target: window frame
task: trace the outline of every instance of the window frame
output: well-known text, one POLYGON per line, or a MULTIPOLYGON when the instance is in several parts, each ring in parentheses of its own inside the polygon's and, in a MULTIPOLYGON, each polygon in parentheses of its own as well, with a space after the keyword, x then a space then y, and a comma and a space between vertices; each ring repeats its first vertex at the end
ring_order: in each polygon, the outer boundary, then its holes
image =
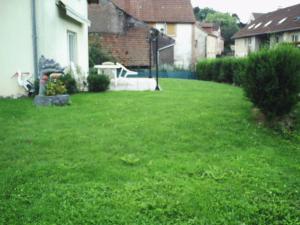
POLYGON ((177 24, 175 23, 166 23, 166 35, 170 36, 171 37, 176 37, 177 35, 177 24), (174 30, 174 33, 172 34, 169 33, 169 26, 173 26, 174 30))
POLYGON ((67 41, 68 55, 68 59, 70 64, 72 63, 77 64, 78 60, 78 42, 77 33, 73 31, 69 30, 67 30, 67 41), (72 54, 71 52, 71 38, 73 38, 72 54))
POLYGON ((295 43, 299 42, 299 34, 293 34, 292 37, 292 42, 296 42, 295 43))

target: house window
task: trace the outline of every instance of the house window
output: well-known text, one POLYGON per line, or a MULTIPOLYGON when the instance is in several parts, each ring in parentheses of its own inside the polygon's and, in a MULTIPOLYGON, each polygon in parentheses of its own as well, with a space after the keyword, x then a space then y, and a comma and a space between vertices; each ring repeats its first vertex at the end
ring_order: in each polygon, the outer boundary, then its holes
POLYGON ((69 31, 67 32, 68 40, 68 45, 69 61, 71 63, 75 63, 76 65, 77 61, 77 34, 74 32, 69 31))
POLYGON ((251 45, 252 43, 252 38, 250 38, 252 37, 248 38, 248 44, 251 45))
POLYGON ((295 35, 297 34, 293 35, 292 36, 292 42, 299 42, 299 35, 295 35))
POLYGON ((176 36, 176 24, 167 24, 167 35, 172 36, 176 36))
POLYGON ((252 44, 252 38, 250 37, 248 38, 246 38, 245 41, 245 45, 249 45, 248 46, 252 44))

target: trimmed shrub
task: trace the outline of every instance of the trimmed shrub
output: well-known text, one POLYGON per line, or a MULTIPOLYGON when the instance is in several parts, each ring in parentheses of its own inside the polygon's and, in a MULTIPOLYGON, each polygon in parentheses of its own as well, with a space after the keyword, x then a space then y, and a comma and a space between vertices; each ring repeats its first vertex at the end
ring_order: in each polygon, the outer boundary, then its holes
POLYGON ((78 92, 76 80, 75 80, 70 72, 69 72, 65 74, 59 78, 64 84, 67 90, 68 95, 69 94, 73 94, 78 92))
POLYGON ((284 44, 270 50, 265 49, 256 53, 250 54, 246 69, 244 87, 246 95, 252 102, 268 119, 272 119, 284 116, 290 113, 296 105, 299 100, 298 96, 300 92, 300 50, 294 47, 284 44))
POLYGON ((211 71, 211 76, 213 81, 219 82, 220 79, 219 76, 222 66, 222 60, 220 57, 219 59, 215 59, 210 61, 211 71))
POLYGON ((244 80, 246 69, 248 62, 248 58, 239 58, 234 60, 233 65, 234 70, 233 71, 233 83, 237 86, 242 86, 244 82, 244 80))
POLYGON ((212 80, 212 74, 210 66, 210 61, 208 60, 204 60, 206 61, 202 61, 198 63, 196 67, 197 75, 198 79, 208 81, 212 80))
POLYGON ((233 83, 234 66, 235 60, 232 58, 226 57, 228 58, 223 58, 221 62, 220 70, 219 72, 218 81, 224 83, 233 83))
POLYGON ((244 73, 246 65, 246 60, 247 59, 243 58, 223 57, 225 58, 212 59, 201 61, 197 64, 197 73, 198 79, 202 80, 219 82, 240 85, 242 84, 242 77, 244 73))
POLYGON ((101 74, 99 75, 96 70, 91 70, 89 75, 87 79, 88 83, 88 88, 90 92, 103 92, 107 90, 108 90, 110 83, 110 79, 107 75, 101 74))

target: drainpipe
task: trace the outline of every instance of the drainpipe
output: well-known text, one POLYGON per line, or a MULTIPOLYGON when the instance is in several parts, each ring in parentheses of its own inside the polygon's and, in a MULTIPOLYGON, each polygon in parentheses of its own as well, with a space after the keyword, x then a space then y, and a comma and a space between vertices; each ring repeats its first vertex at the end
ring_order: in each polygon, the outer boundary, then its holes
POLYGON ((36 0, 31 0, 31 4, 32 20, 32 35, 33 47, 33 51, 34 69, 34 76, 36 80, 39 76, 38 65, 38 54, 37 33, 37 28, 36 11, 36 0))

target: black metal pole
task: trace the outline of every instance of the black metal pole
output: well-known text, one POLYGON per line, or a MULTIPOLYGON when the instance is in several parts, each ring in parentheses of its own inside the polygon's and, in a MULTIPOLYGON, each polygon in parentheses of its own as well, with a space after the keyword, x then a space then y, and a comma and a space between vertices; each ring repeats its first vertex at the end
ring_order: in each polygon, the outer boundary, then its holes
POLYGON ((149 43, 149 78, 152 78, 152 37, 150 34, 149 43))
POLYGON ((159 57, 158 50, 159 52, 158 45, 158 34, 156 37, 156 50, 155 48, 156 52, 155 50, 156 54, 156 89, 154 90, 158 91, 160 90, 159 85, 159 77, 158 79, 159 72, 158 57, 159 57))

